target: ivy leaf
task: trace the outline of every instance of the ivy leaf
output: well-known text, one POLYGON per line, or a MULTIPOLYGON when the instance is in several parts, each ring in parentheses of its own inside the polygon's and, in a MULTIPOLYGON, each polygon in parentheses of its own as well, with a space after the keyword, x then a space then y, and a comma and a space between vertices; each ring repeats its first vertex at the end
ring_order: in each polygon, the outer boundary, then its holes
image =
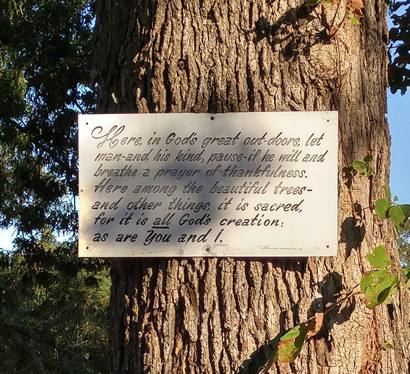
MULTIPOLYGON (((382 292, 382 293, 381 297, 385 298, 383 302, 383 304, 390 304, 393 302, 393 298, 396 293, 398 290, 398 286, 399 285, 395 284, 393 286, 386 290, 382 292)), ((398 279, 397 282, 398 284, 398 279)))
POLYGON ((395 225, 397 229, 400 229, 407 219, 407 218, 400 205, 394 205, 393 207, 392 205, 388 211, 389 218, 390 217, 391 218, 395 225))
POLYGON ((357 160, 353 161, 352 165, 353 169, 367 177, 369 177, 373 175, 373 170, 370 164, 370 162, 374 159, 369 155, 365 157, 363 161, 361 160, 357 160))
POLYGON ((354 160, 352 164, 353 169, 357 171, 358 172, 363 173, 366 167, 366 165, 364 161, 358 160, 354 160))
POLYGON ((391 202, 387 199, 383 198, 385 199, 380 199, 376 200, 375 205, 376 212, 380 219, 385 219, 387 218, 387 212, 389 209, 391 205, 391 202))
POLYGON ((367 177, 373 176, 374 174, 373 170, 370 164, 367 164, 365 174, 366 178, 367 177))
POLYGON ((371 271, 363 276, 361 280, 360 285, 361 289, 364 294, 365 303, 368 308, 372 309, 379 305, 383 303, 390 303, 392 297, 397 290, 398 280, 397 276, 390 273, 386 268, 381 270, 371 271))
POLYGON ((372 266, 374 268, 379 269, 383 269, 392 264, 392 262, 389 255, 386 250, 384 246, 378 246, 374 248, 373 252, 366 256, 367 259, 372 266))
POLYGON ((361 22, 359 18, 355 16, 351 16, 350 18, 351 22, 352 25, 357 26, 361 25, 361 22))
POLYGON ((297 357, 299 355, 308 330, 308 327, 306 323, 302 323, 287 331, 280 339, 278 346, 278 361, 284 363, 292 363, 297 357))

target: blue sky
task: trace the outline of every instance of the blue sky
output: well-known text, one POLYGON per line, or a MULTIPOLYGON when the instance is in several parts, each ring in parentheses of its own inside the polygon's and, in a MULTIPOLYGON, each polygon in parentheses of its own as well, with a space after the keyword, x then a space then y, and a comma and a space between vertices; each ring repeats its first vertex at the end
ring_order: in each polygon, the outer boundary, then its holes
POLYGON ((398 92, 394 95, 388 93, 388 117, 390 128, 392 141, 391 158, 391 188, 392 194, 397 195, 400 203, 410 203, 410 133, 409 129, 410 115, 410 94, 402 96, 398 92))

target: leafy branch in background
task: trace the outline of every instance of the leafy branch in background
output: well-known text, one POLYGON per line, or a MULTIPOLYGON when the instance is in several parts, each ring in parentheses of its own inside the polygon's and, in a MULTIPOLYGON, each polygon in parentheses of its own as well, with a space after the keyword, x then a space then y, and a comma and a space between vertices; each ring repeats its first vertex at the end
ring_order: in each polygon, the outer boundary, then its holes
POLYGON ((2 0, 0 15, 0 177, 0 227, 14 226, 20 235, 34 240, 45 230, 51 229, 56 233, 70 234, 75 238, 77 226, 77 214, 75 200, 77 193, 77 112, 93 113, 95 105, 95 92, 90 76, 93 13, 92 1, 80 0, 17 2, 13 0, 2 0))
POLYGON ((390 30, 389 35, 389 73, 388 71, 390 89, 393 94, 399 91, 403 94, 405 94, 410 83, 410 1, 402 0, 390 0, 389 3, 390 16, 393 26, 390 30))
POLYGON ((13 252, 0 252, 0 373, 103 373, 107 371, 106 355, 107 333, 107 310, 109 290, 108 270, 102 261, 77 259, 77 232, 78 220, 76 202, 78 184, 77 175, 77 113, 92 113, 95 109, 95 88, 90 77, 92 50, 92 30, 94 19, 93 0, 40 0, 30 1, 0 0, 0 228, 13 227, 17 232, 13 252))
POLYGON ((50 235, 41 239, 30 253, 18 250, 27 246, 23 239, 16 240, 17 249, 13 252, 0 252, 0 371, 8 374, 33 373, 104 373, 108 371, 106 361, 108 319, 106 311, 110 286, 106 271, 99 261, 92 261, 82 264, 80 258, 75 263, 76 247, 67 243, 58 245, 50 235))

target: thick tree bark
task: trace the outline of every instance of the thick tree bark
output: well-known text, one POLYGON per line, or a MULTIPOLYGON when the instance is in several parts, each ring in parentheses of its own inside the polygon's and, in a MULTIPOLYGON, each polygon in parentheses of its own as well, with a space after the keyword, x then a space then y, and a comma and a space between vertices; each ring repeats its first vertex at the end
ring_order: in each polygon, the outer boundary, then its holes
MULTIPOLYGON (((334 1, 333 5, 306 7, 303 0, 252 1, 196 0, 119 1, 107 0, 97 2, 97 70, 99 86, 98 112, 194 112, 339 110, 340 121, 339 172, 339 202, 340 244, 337 258, 279 259, 195 258, 185 259, 112 260, 110 362, 112 373, 233 373, 252 353, 286 328, 306 319, 314 300, 333 303, 338 297, 335 293, 353 289, 369 266, 365 258, 374 245, 385 243, 397 261, 392 228, 377 220, 369 208, 375 199, 382 196, 388 183, 389 165, 389 133, 385 118, 386 104, 386 32, 384 0, 365 1, 361 26, 353 26, 345 16, 347 1, 334 1), (360 159, 369 154, 374 156, 375 177, 369 179, 358 175, 352 176, 349 167, 354 159, 360 159)), ((300 358, 292 365, 273 365, 271 373, 407 373, 409 357, 409 318, 407 296, 401 293, 392 305, 367 310, 360 295, 351 298, 342 307, 326 316, 322 331, 303 348, 300 358), (385 349, 387 343, 394 343, 394 349, 385 349)), ((319 216, 317 229, 320 236, 319 216)))

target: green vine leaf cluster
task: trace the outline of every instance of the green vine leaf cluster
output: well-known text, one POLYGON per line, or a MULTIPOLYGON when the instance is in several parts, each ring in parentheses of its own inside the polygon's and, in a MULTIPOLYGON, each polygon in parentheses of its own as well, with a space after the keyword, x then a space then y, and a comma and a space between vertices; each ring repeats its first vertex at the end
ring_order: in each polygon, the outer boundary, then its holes
POLYGON ((397 204, 397 200, 398 200, 396 196, 392 199, 390 191, 386 189, 386 197, 382 198, 375 201, 375 207, 376 213, 380 219, 388 219, 390 218, 393 222, 398 232, 409 228, 410 206, 409 204, 397 204))
POLYGON ((384 246, 378 246, 374 248, 373 252, 366 256, 368 261, 374 270, 366 273, 362 278, 360 284, 361 291, 363 291, 365 303, 368 308, 372 309, 381 304, 390 304, 395 293, 397 292, 399 284, 399 275, 384 246))
MULTIPOLYGON (((341 304, 356 293, 351 290, 348 296, 338 301, 324 312, 318 313, 308 320, 297 325, 278 336, 252 355, 250 359, 241 367, 239 373, 243 374, 266 373, 274 362, 285 363, 292 363, 299 355, 305 342, 310 338, 316 335, 322 328, 324 315, 336 306, 341 304)), ((392 260, 385 246, 379 244, 365 257, 373 269, 364 274, 359 284, 354 289, 359 286, 363 296, 365 304, 370 310, 380 305, 391 304, 395 295, 401 287, 410 289, 410 267, 402 269, 392 260)), ((386 197, 374 201, 375 212, 380 219, 391 219, 398 233, 409 226, 410 204, 397 204, 397 197, 392 198, 390 190, 386 188, 386 197)), ((362 160, 355 160, 351 166, 356 172, 366 177, 371 177, 375 174, 372 166, 373 158, 370 154, 362 160)), ((390 343, 386 343, 385 348, 394 348, 390 343)))
POLYGON ((369 155, 368 155, 362 160, 354 160, 352 166, 355 171, 367 177, 373 176, 374 175, 374 171, 372 167, 371 162, 373 161, 373 157, 369 155))

